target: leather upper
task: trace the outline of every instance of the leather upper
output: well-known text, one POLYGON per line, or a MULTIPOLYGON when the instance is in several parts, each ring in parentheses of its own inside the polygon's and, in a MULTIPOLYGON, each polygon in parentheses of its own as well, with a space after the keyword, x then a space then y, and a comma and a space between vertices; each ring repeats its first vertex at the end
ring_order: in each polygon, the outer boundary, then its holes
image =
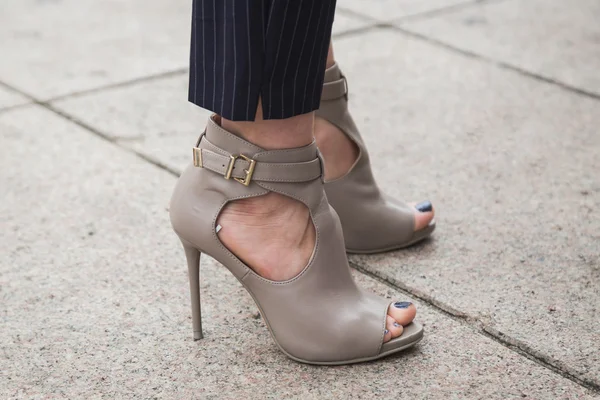
MULTIPOLYGON (((302 148, 283 150, 264 150, 221 128, 214 117, 210 118, 206 131, 197 146, 202 154, 203 167, 189 166, 180 177, 171 200, 170 213, 173 227, 180 237, 216 259, 228 268, 249 291, 259 307, 279 346, 287 353, 300 361, 317 362, 338 362, 373 357, 381 352, 388 306, 390 301, 357 288, 351 275, 346 255, 342 229, 338 216, 328 202, 323 188, 321 160, 315 142, 302 148), (271 191, 293 198, 308 206, 316 231, 316 244, 311 258, 304 270, 292 279, 282 282, 271 281, 258 275, 235 256, 221 243, 216 232, 217 217, 226 203, 237 199, 262 195, 271 191), (248 186, 224 177, 232 157, 242 154, 256 162, 255 171, 248 186), (318 164, 319 172, 315 173, 318 164)), ((245 178, 250 162, 242 158, 235 158, 232 177, 245 178)), ((395 340, 386 344, 386 349, 394 348, 395 340)))
POLYGON ((351 252, 371 252, 382 251, 401 247, 415 238, 415 224, 414 209, 401 201, 384 195, 377 185, 373 176, 368 153, 360 133, 348 111, 347 98, 347 83, 336 63, 326 70, 320 109, 315 114, 335 125, 355 143, 359 150, 359 157, 346 175, 333 181, 326 181, 325 190, 329 201, 340 217, 347 250, 351 252))

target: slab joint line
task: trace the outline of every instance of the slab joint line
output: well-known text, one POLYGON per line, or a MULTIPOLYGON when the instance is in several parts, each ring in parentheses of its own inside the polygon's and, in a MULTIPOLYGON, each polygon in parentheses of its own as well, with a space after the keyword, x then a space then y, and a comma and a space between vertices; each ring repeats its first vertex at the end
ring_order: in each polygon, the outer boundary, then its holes
POLYGON ((40 100, 29 94, 2 81, 0 81, 0 85, 16 92, 29 99, 32 102, 18 107, 30 106, 34 104, 40 106, 60 117, 67 120, 83 129, 104 140, 111 143, 124 150, 135 155, 145 161, 167 172, 176 177, 177 177, 181 174, 167 165, 151 157, 126 146, 122 146, 119 138, 110 136, 73 116, 55 107, 47 101, 40 100))
POLYGON ((477 60, 482 61, 500 68, 514 72, 532 79, 556 86, 567 91, 575 93, 596 100, 600 100, 600 94, 592 92, 564 83, 560 81, 531 72, 520 67, 467 50, 459 48, 455 46, 442 41, 407 29, 393 24, 386 24, 386 27, 389 27, 407 36, 424 41, 428 43, 477 60))
POLYGON ((433 308, 442 314, 462 324, 466 325, 479 334, 490 339, 506 348, 567 379, 583 387, 596 393, 600 393, 600 385, 594 382, 579 378, 570 372, 554 365, 537 355, 533 354, 527 349, 523 349, 518 345, 500 337, 486 330, 484 323, 480 320, 462 313, 443 303, 437 301, 429 296, 417 292, 406 285, 400 286, 396 283, 374 272, 367 269, 361 265, 352 261, 349 261, 350 266, 361 273, 393 289, 415 298, 433 308))
MULTIPOLYGON (((579 385, 600 394, 600 385, 580 378, 558 367, 510 342, 499 337, 469 321, 481 322, 457 312, 448 306, 416 292, 407 287, 402 288, 356 263, 350 262, 351 266, 358 271, 394 289, 405 293, 420 300, 443 314, 472 328, 480 334, 521 355, 579 385)), ((74 97, 119 87, 129 86, 138 83, 177 75, 185 73, 189 69, 185 68, 155 75, 138 78, 132 80, 83 91, 70 93, 47 100, 40 100, 33 96, 4 82, 0 81, 1 85, 30 99, 33 103, 18 105, 0 110, 2 112, 11 110, 29 105, 36 104, 73 123, 99 137, 137 156, 147 162, 177 177, 179 173, 163 163, 151 157, 119 144, 118 138, 114 138, 79 120, 73 116, 54 107, 50 102, 69 97, 74 97)), ((489 58, 470 51, 464 50, 421 34, 416 33, 391 23, 378 21, 370 17, 344 9, 346 13, 351 13, 376 24, 343 32, 334 37, 342 37, 365 32, 378 28, 391 28, 404 34, 450 50, 524 75, 600 101, 600 95, 571 86, 553 79, 538 75, 507 63, 489 58)), ((462 3, 457 6, 473 5, 492 0, 477 0, 469 3, 462 3)), ((456 6, 450 6, 443 9, 454 9, 456 6)), ((407 16, 411 18, 425 13, 407 16)))
POLYGON ((508 1, 506 0, 468 0, 466 1, 439 8, 424 11, 413 14, 406 15, 393 20, 393 23, 397 23, 410 20, 417 20, 449 14, 463 10, 475 6, 482 5, 495 2, 508 1))
POLYGON ((97 87, 69 93, 43 100, 44 103, 50 103, 61 100, 79 97, 90 94, 98 93, 107 90, 131 86, 141 83, 149 82, 176 76, 181 75, 187 72, 189 68, 181 68, 177 69, 152 75, 149 75, 97 87))
POLYGON ((600 101, 600 94, 588 91, 536 73, 528 71, 520 67, 467 50, 452 45, 431 37, 418 33, 397 25, 403 21, 423 18, 451 13, 459 10, 482 4, 504 1, 507 0, 473 0, 433 10, 430 10, 401 17, 394 20, 384 21, 359 13, 353 10, 338 6, 338 9, 344 13, 373 23, 375 24, 347 31, 334 36, 334 38, 339 38, 367 32, 376 29, 392 29, 406 35, 446 49, 496 66, 500 68, 506 69, 536 80, 556 86, 568 91, 600 101))
POLYGON ((390 20, 384 19, 379 19, 371 16, 339 5, 336 7, 336 11, 365 21, 386 24, 396 23, 400 21, 425 18, 433 16, 441 15, 465 9, 470 7, 487 3, 505 1, 507 0, 465 0, 465 1, 458 3, 422 11, 398 17, 390 20))

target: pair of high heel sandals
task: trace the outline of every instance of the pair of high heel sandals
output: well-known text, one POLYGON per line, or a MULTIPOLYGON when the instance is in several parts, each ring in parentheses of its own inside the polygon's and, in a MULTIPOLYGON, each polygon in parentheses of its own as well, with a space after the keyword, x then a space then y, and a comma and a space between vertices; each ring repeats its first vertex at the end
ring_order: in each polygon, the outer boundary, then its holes
POLYGON ((280 150, 264 150, 221 128, 215 116, 211 117, 193 152, 193 162, 179 178, 171 200, 170 213, 173 228, 181 240, 187 257, 191 292, 194 339, 202 338, 199 280, 200 255, 205 252, 227 267, 253 297, 276 343, 285 354, 296 361, 313 364, 338 365, 374 360, 405 349, 418 343, 423 338, 423 327, 414 321, 404 327, 402 335, 384 343, 388 308, 393 302, 358 288, 351 275, 346 253, 373 253, 406 247, 429 236, 436 227, 433 221, 423 229, 415 231, 414 209, 381 193, 373 178, 367 151, 347 108, 347 84, 338 67, 334 65, 326 71, 321 106, 315 114, 340 128, 360 149, 357 161, 345 176, 330 182, 323 182, 323 161, 315 143, 300 148, 280 150), (315 247, 307 266, 295 277, 286 281, 271 281, 260 276, 228 250, 218 238, 217 218, 225 205, 234 200, 264 195, 273 191, 300 201, 309 209, 316 233, 315 247))

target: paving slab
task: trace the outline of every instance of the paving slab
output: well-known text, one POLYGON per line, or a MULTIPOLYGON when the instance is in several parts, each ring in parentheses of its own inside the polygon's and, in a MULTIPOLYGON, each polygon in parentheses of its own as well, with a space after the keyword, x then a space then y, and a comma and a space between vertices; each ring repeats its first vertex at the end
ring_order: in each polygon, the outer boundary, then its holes
POLYGON ((593 0, 580 0, 567 2, 559 0, 534 0, 530 1, 504 0, 477 4, 457 11, 419 20, 399 22, 402 27, 462 49, 494 59, 589 92, 600 94, 600 75, 598 71, 600 64, 600 25, 597 20, 600 13, 600 2, 593 0))
POLYGON ((0 110, 10 107, 28 103, 29 101, 27 98, 16 92, 1 86, 0 87, 0 110))
POLYGON ((361 15, 381 21, 389 21, 395 18, 414 16, 422 13, 426 13, 451 7, 463 4, 471 4, 478 0, 423 0, 419 1, 409 0, 379 0, 367 2, 363 0, 337 0, 337 7, 341 9, 350 10, 356 14, 361 15))
MULTIPOLYGON (((7 398, 365 398, 538 398, 571 399, 595 398, 599 396, 504 347, 493 340, 417 301, 428 336, 413 350, 380 362, 331 368, 302 365, 287 359, 276 348, 249 297, 225 269, 205 256, 202 267, 203 312, 206 338, 196 343, 191 340, 188 291, 182 251, 169 227, 166 202, 175 177, 36 105, 0 114, 0 132, 4 144, 0 148, 0 185, 6 189, 0 203, 2 261, 0 271, 2 329, 0 341, 3 356, 0 360, 0 397, 7 398), (31 148, 45 149, 32 155, 31 148)), ((382 295, 406 299, 403 295, 356 272, 359 282, 382 295)))
POLYGON ((404 199, 431 198, 439 211, 437 232, 433 241, 407 251, 369 257, 355 257, 355 262, 389 280, 442 304, 450 310, 477 320, 489 331, 555 365, 597 385, 600 381, 600 322, 598 318, 600 263, 600 219, 593 217, 600 203, 600 183, 597 172, 600 168, 600 102, 443 49, 435 49, 421 41, 403 38, 392 32, 383 31, 342 42, 338 52, 350 81, 352 107, 369 144, 377 177, 387 191, 404 199), (379 47, 369 46, 374 40, 383 44, 379 47))
MULTIPOLYGON (((351 108, 370 148, 375 172, 384 189, 393 195, 409 200, 432 199, 438 211, 438 227, 433 240, 408 250, 376 256, 351 258, 357 265, 482 326, 491 333, 588 382, 600 384, 600 361, 597 349, 600 342, 600 322, 598 318, 600 263, 600 221, 593 216, 600 203, 600 182, 596 171, 600 170, 600 102, 570 92, 388 30, 338 40, 338 58, 350 82, 351 108)), ((178 171, 187 163, 191 144, 203 128, 207 112, 185 106, 183 100, 168 102, 178 92, 185 91, 185 77, 176 77, 59 102, 56 106, 104 132, 142 137, 126 144, 178 171), (153 101, 162 90, 167 102, 157 104, 153 101), (124 111, 113 115, 113 109, 124 111)))
POLYGON ((376 24, 376 22, 368 18, 364 18, 348 13, 338 9, 335 14, 333 26, 332 31, 332 35, 334 36, 342 34, 346 32, 368 27, 376 24))
POLYGON ((188 163, 191 148, 205 127, 209 112, 187 102, 187 91, 188 77, 186 73, 177 76, 159 79, 144 83, 112 89, 93 94, 64 99, 51 103, 54 107, 67 112, 123 145, 134 149, 163 163, 173 170, 181 172, 188 163))
POLYGON ((72 0, 50 1, 28 0, 5 0, 0 15, 0 35, 3 39, 0 48, 3 54, 11 54, 0 65, 0 79, 36 97, 43 99, 169 71, 186 66, 189 52, 189 29, 191 18, 191 2, 180 0, 173 1, 143 0, 117 1, 72 0))

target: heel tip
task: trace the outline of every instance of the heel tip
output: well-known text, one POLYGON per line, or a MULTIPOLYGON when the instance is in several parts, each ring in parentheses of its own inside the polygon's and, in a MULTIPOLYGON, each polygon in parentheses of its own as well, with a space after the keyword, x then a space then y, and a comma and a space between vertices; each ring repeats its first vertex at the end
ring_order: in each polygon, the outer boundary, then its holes
POLYGON ((193 333, 193 337, 194 341, 203 339, 203 335, 201 331, 196 331, 193 333))

